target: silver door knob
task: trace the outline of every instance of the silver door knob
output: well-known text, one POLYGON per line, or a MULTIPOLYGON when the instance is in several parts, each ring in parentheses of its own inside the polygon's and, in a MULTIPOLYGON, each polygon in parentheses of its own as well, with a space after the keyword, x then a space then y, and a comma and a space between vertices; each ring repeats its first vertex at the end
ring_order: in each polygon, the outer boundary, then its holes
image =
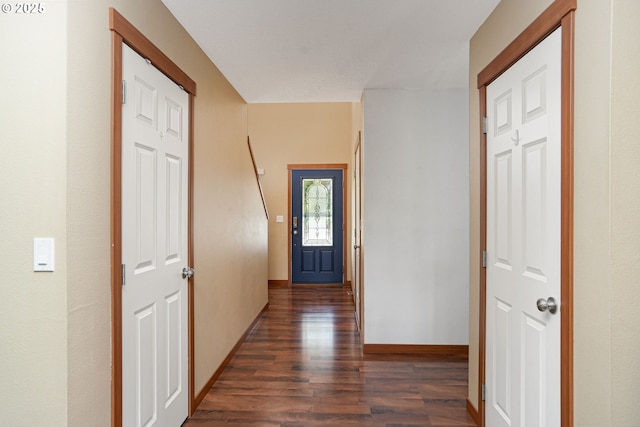
POLYGON ((540 312, 543 312, 548 311, 552 314, 556 313, 558 309, 558 305, 556 301, 553 297, 549 297, 548 299, 541 298, 537 300, 537 307, 540 312))
POLYGON ((195 271, 193 268, 189 267, 185 267, 182 271, 182 277, 183 279, 187 279, 193 277, 195 271))

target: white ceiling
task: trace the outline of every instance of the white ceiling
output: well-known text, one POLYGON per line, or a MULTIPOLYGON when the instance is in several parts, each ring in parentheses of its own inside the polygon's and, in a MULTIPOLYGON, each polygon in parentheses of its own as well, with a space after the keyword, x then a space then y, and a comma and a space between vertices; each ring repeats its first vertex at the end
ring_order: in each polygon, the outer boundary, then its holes
POLYGON ((415 89, 468 87, 468 41, 500 0, 162 0, 209 57, 248 103, 359 101, 364 88, 398 88, 415 89))

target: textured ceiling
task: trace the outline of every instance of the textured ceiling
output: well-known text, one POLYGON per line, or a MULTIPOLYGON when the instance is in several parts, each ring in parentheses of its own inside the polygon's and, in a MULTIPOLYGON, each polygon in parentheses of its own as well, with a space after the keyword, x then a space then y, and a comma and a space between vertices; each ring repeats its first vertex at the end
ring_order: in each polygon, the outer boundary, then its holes
POLYGON ((401 88, 412 89, 468 87, 468 41, 500 0, 162 0, 209 57, 248 103, 359 101, 364 88, 401 88))

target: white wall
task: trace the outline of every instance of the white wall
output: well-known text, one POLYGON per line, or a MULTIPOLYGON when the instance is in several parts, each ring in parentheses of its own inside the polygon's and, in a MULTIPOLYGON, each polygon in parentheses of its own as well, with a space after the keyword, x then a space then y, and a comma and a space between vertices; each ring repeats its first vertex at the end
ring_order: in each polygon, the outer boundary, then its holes
POLYGON ((468 345, 469 194, 468 89, 447 90, 364 90, 363 171, 363 221, 365 344, 403 344, 468 345))

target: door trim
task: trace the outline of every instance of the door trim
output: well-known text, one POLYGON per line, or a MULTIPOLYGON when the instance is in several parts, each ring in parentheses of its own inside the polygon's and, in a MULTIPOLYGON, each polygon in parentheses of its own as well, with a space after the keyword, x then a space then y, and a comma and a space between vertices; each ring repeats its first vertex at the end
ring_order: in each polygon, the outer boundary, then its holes
MULTIPOLYGON (((343 275, 342 284, 344 285, 346 281, 346 268, 347 228, 347 187, 346 172, 348 168, 348 164, 288 164, 288 215, 290 215, 292 207, 292 170, 299 170, 335 169, 342 170, 343 174, 343 254, 342 267, 343 275)), ((291 233, 289 227, 287 228, 288 242, 288 287, 292 287, 292 248, 291 233)))
MULTIPOLYGON (((574 132, 574 64, 575 11, 577 7, 577 0, 556 0, 478 74, 477 79, 479 94, 480 125, 478 131, 480 135, 480 237, 479 260, 486 249, 486 208, 487 184, 486 179, 487 141, 482 129, 482 122, 486 114, 486 89, 488 85, 556 29, 562 26, 561 81, 561 254, 561 300, 562 304, 561 331, 561 427, 574 427, 573 404, 573 208, 573 183, 574 171, 573 156, 574 132)), ((479 352, 479 377, 477 395, 481 427, 485 425, 485 403, 482 399, 482 386, 485 382, 486 340, 486 270, 480 263, 479 352)))
MULTIPOLYGON (((196 94, 196 83, 147 38, 119 13, 113 8, 109 8, 109 28, 111 32, 111 179, 111 300, 112 346, 111 427, 122 427, 122 419, 122 279, 120 267, 122 263, 122 219, 121 215, 122 201, 121 189, 122 183, 121 175, 122 171, 121 159, 122 151, 122 43, 125 43, 141 56, 150 60, 154 66, 186 91, 189 95, 189 129, 188 220, 188 264, 193 267, 193 233, 192 229, 193 201, 193 162, 194 98, 196 94)), ((194 410, 194 367, 193 310, 194 298, 193 291, 194 281, 193 277, 188 280, 188 369, 189 383, 188 398, 189 406, 188 415, 192 415, 194 410)))

